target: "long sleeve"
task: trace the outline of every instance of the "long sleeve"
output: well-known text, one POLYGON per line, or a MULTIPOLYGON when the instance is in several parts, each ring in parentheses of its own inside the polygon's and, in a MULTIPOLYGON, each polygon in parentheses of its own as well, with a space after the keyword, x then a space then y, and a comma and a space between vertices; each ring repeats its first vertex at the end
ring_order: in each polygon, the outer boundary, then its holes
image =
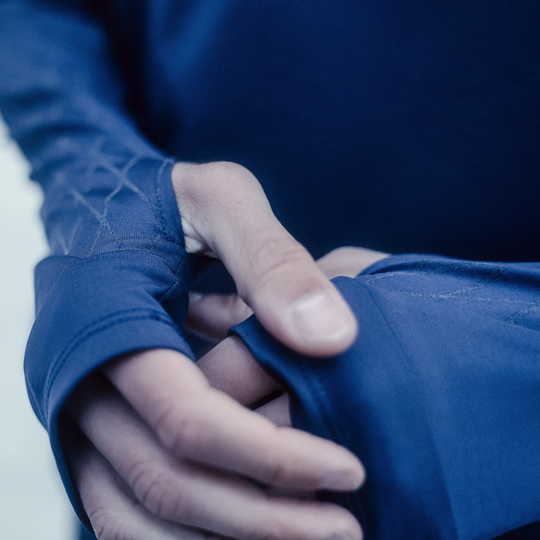
POLYGON ((126 91, 114 65, 106 33, 95 16, 61 2, 20 1, 0 1, 0 109, 12 133, 32 165, 32 178, 41 184, 46 195, 42 213, 52 254, 36 268, 36 320, 27 345, 25 368, 30 398, 38 418, 48 430, 58 466, 73 503, 78 504, 65 461, 59 427, 59 412, 67 396, 84 376, 110 358, 132 350, 151 347, 166 347, 191 355, 179 331, 187 305, 186 282, 190 273, 183 242, 180 219, 171 182, 172 162, 151 146, 140 134, 125 109, 126 91))
MULTIPOLYGON (((360 329, 357 341, 349 351, 333 359, 315 362, 290 352, 267 335, 253 318, 235 328, 261 364, 289 390, 293 425, 345 445, 358 455, 366 467, 367 482, 359 492, 349 495, 327 494, 327 498, 345 506, 360 518, 367 539, 374 540, 406 539, 487 540, 540 520, 540 318, 540 263, 505 264, 474 262, 419 255, 398 255, 376 263, 355 279, 337 278, 335 282, 357 315, 360 329)), ((529 534, 524 529, 507 538, 538 538, 538 527, 529 534)))

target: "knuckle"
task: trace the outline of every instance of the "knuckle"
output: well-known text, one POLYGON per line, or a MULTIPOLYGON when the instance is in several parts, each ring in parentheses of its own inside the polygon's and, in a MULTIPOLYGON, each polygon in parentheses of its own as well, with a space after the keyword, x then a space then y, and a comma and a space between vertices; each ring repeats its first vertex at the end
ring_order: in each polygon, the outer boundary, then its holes
POLYGON ((131 472, 131 476, 128 481, 134 494, 143 506, 152 513, 162 518, 178 518, 182 519, 190 515, 190 502, 179 482, 176 474, 163 468, 158 468, 147 463, 142 462, 133 466, 131 472))
POLYGON ((244 167, 236 163, 224 161, 218 161, 201 164, 189 164, 177 163, 173 172, 173 183, 176 195, 184 210, 189 209, 189 201, 200 204, 208 199, 212 200, 229 191, 231 184, 235 185, 239 182, 244 182, 252 177, 251 173, 244 167))
POLYGON ((221 182, 228 179, 233 179, 240 175, 250 174, 246 168, 239 164, 227 161, 215 161, 202 165, 200 170, 207 178, 214 178, 221 182))
POLYGON ((185 406, 171 405, 165 406, 155 425, 156 433, 163 444, 177 456, 191 456, 196 452, 201 440, 202 430, 198 417, 195 411, 191 411, 192 407, 187 404, 182 404, 185 406))
POLYGON ((279 487, 284 485, 291 476, 290 466, 282 460, 277 456, 272 456, 263 463, 261 463, 261 467, 258 472, 258 477, 265 483, 271 486, 279 487))
POLYGON ((125 535, 124 517, 111 515, 109 507, 99 506, 90 511, 87 510, 87 514, 93 528, 94 533, 98 540, 128 540, 125 535))
POLYGON ((197 173, 193 178, 193 183, 189 193, 200 199, 221 200, 222 197, 229 198, 231 191, 235 193, 239 191, 243 193, 247 186, 252 186, 255 179, 248 169, 236 163, 224 161, 217 161, 198 166, 197 173))

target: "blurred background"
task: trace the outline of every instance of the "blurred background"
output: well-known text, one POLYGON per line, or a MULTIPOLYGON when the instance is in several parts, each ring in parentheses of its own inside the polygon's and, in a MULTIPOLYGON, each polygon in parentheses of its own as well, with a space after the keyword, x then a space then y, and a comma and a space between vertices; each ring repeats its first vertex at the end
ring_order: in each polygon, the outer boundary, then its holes
POLYGON ((34 416, 26 394, 23 371, 24 346, 34 318, 33 291, 33 267, 48 251, 39 218, 41 199, 40 188, 28 180, 29 168, 17 147, 9 138, 5 125, 0 117, 0 537, 12 540, 72 540, 75 535, 75 520, 57 474, 46 432, 34 416))

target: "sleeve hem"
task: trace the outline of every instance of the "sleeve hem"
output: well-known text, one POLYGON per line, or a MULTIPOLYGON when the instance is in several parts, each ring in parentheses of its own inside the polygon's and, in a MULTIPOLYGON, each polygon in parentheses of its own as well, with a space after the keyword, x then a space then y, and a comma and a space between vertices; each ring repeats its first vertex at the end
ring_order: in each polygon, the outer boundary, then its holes
POLYGON ((52 450, 67 494, 80 519, 88 528, 89 524, 83 508, 70 471, 66 451, 66 433, 71 437, 79 436, 64 426, 66 420, 61 413, 66 400, 79 383, 90 373, 106 362, 121 355, 138 350, 154 348, 163 348, 175 350, 191 358, 191 353, 187 345, 175 328, 156 312, 145 310, 132 310, 131 314, 119 313, 105 321, 106 327, 95 327, 66 358, 57 375, 53 380, 48 397, 47 421, 52 450), (92 362, 80 363, 80 358, 88 357, 91 352, 93 355, 92 362))

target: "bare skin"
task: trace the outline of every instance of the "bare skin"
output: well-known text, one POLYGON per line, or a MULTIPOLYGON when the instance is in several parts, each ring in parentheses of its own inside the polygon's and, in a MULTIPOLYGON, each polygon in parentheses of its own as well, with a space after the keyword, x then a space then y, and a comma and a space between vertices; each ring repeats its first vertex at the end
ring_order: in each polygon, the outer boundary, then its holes
MULTIPOLYGON (((276 383, 263 372, 237 338, 225 340, 196 365, 180 353, 163 349, 137 351, 110 362, 76 391, 67 410, 89 440, 72 460, 82 500, 99 540, 152 540, 225 536, 238 539, 359 540, 363 535, 355 518, 341 507, 309 500, 309 494, 318 489, 355 490, 363 483, 364 471, 358 459, 343 447, 289 427, 286 397, 256 413, 245 407, 277 389, 276 383)), ((372 253, 341 252, 321 261, 320 268, 276 220, 256 179, 241 166, 225 163, 202 165, 178 164, 173 170, 173 184, 179 203, 188 250, 221 257, 237 284, 239 299, 229 298, 221 311, 215 309, 216 298, 201 298, 190 312, 190 321, 199 320, 201 332, 221 338, 225 328, 253 312, 276 338, 297 351, 314 356, 329 356, 347 349, 356 337, 357 324, 349 308, 327 277, 374 261, 372 253)))
MULTIPOLYGON (((196 293, 190 297, 190 305, 186 321, 186 327, 190 330, 211 341, 218 342, 226 338, 229 329, 249 317, 253 313, 247 304, 236 294, 227 295, 215 294, 209 294, 203 295, 196 293)), ((340 276, 354 277, 370 265, 388 256, 388 254, 363 248, 346 246, 335 249, 316 261, 318 267, 328 279, 340 276)))

